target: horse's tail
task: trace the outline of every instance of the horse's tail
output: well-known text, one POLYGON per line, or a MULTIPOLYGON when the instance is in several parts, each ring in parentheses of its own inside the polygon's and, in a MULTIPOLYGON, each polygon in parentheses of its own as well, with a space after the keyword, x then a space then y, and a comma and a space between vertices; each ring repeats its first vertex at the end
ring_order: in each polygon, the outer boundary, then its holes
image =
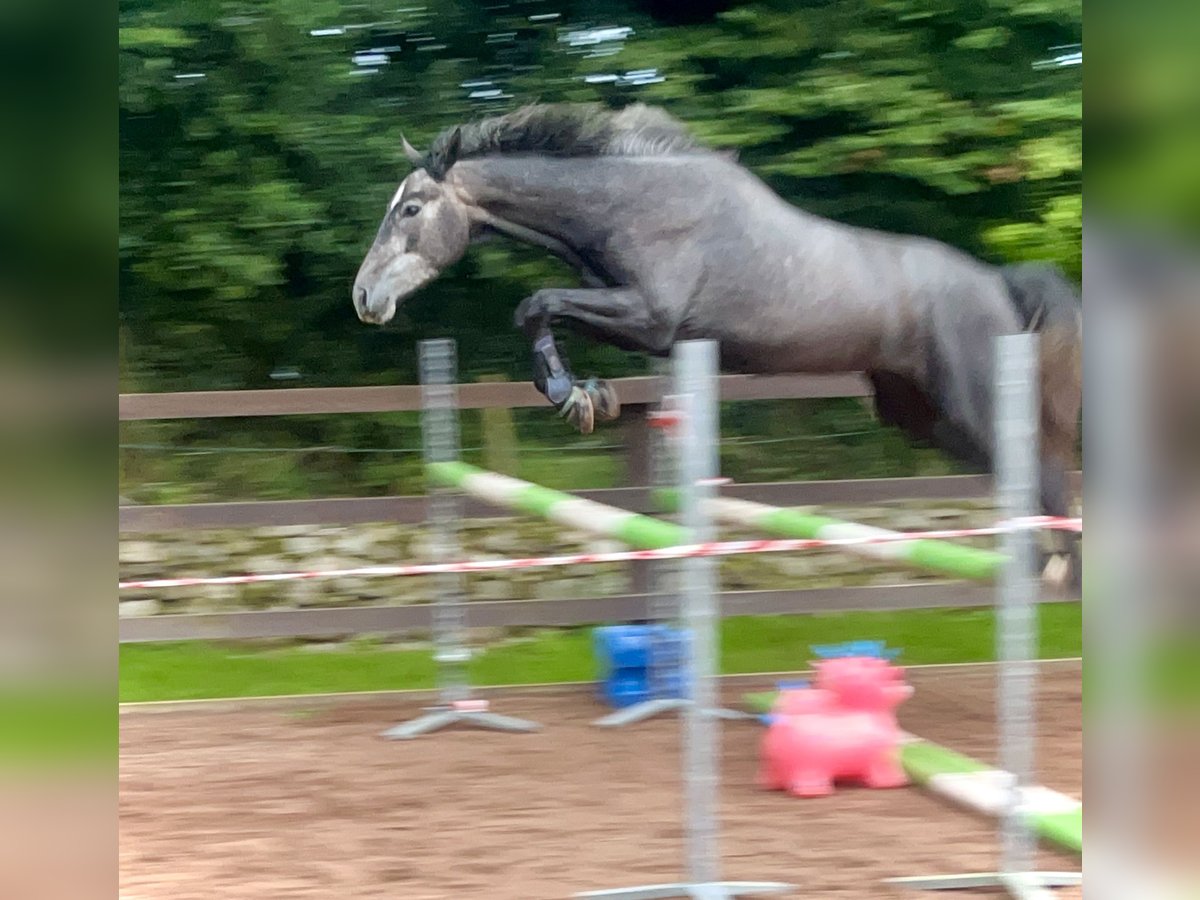
POLYGON ((1059 269, 1051 264, 1030 263, 1001 267, 1001 273, 1025 329, 1040 333, 1040 371, 1042 440, 1044 452, 1067 468, 1073 468, 1082 402, 1082 301, 1080 295, 1059 269))

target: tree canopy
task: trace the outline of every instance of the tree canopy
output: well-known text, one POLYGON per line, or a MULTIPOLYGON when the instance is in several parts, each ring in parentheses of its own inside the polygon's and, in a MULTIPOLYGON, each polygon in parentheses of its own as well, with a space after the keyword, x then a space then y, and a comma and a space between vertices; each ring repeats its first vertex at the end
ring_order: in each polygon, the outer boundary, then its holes
MULTIPOLYGON (((541 252, 502 243, 482 246, 414 298, 385 330, 358 323, 349 300, 349 286, 395 185, 407 171, 401 135, 421 148, 447 125, 535 100, 661 103, 707 143, 738 150, 740 159, 789 200, 818 214, 873 227, 935 236, 993 261, 1048 258, 1079 274, 1081 218, 1081 3, 1077 0, 715 0, 682 4, 651 0, 425 0, 413 6, 336 0, 267 0, 247 5, 218 0, 122 0, 120 7, 120 318, 122 390, 236 389, 291 384, 310 386, 410 382, 415 379, 415 343, 425 336, 454 335, 465 379, 483 372, 528 378, 528 349, 510 324, 518 300, 540 287, 574 282, 574 275, 541 252)), ((614 376, 642 370, 640 358, 576 341, 567 345, 574 362, 614 376)))

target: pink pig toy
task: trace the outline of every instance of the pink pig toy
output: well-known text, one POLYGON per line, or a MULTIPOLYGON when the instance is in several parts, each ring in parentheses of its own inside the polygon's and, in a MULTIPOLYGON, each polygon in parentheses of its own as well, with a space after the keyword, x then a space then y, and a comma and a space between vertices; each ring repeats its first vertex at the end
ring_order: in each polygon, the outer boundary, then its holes
POLYGON ((895 708, 914 692, 903 680, 903 669, 883 659, 872 657, 844 657, 823 660, 815 664, 817 674, 815 684, 817 688, 832 691, 842 708, 866 711, 877 711, 895 721, 895 708))
POLYGON ((798 797, 824 796, 832 793, 835 780, 851 778, 873 788, 902 787, 909 782, 898 761, 900 734, 894 710, 914 692, 902 679, 902 670, 879 658, 848 657, 817 662, 816 687, 782 690, 772 710, 773 720, 762 742, 762 766, 759 777, 762 787, 773 790, 787 790, 798 797))

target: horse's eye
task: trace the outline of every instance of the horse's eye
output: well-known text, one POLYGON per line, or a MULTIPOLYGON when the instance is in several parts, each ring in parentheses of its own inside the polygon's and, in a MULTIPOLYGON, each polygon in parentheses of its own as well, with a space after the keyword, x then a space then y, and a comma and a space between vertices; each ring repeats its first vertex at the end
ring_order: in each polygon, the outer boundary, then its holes
POLYGON ((406 203, 402 208, 402 217, 408 218, 417 215, 421 210, 421 205, 417 203, 406 203))

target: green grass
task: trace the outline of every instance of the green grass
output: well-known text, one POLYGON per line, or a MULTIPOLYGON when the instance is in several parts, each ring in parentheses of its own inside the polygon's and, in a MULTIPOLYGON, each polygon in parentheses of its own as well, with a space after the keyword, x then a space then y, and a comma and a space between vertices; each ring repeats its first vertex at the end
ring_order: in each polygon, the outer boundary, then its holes
MULTIPOLYGON (((428 649, 395 649, 366 641, 330 649, 296 646, 276 648, 196 642, 122 645, 120 696, 122 702, 425 688, 434 687, 435 669, 428 649)), ((920 610, 907 612, 731 618, 723 622, 721 671, 726 674, 806 669, 810 658, 810 645, 859 639, 880 639, 904 651, 898 660, 905 665, 993 660, 993 613, 989 610, 920 610)), ((472 661, 471 681, 478 685, 586 681, 596 678, 589 629, 548 632, 486 648, 472 661)), ((1041 656, 1048 658, 1082 655, 1082 611, 1079 603, 1041 605, 1040 609, 1041 656)))

